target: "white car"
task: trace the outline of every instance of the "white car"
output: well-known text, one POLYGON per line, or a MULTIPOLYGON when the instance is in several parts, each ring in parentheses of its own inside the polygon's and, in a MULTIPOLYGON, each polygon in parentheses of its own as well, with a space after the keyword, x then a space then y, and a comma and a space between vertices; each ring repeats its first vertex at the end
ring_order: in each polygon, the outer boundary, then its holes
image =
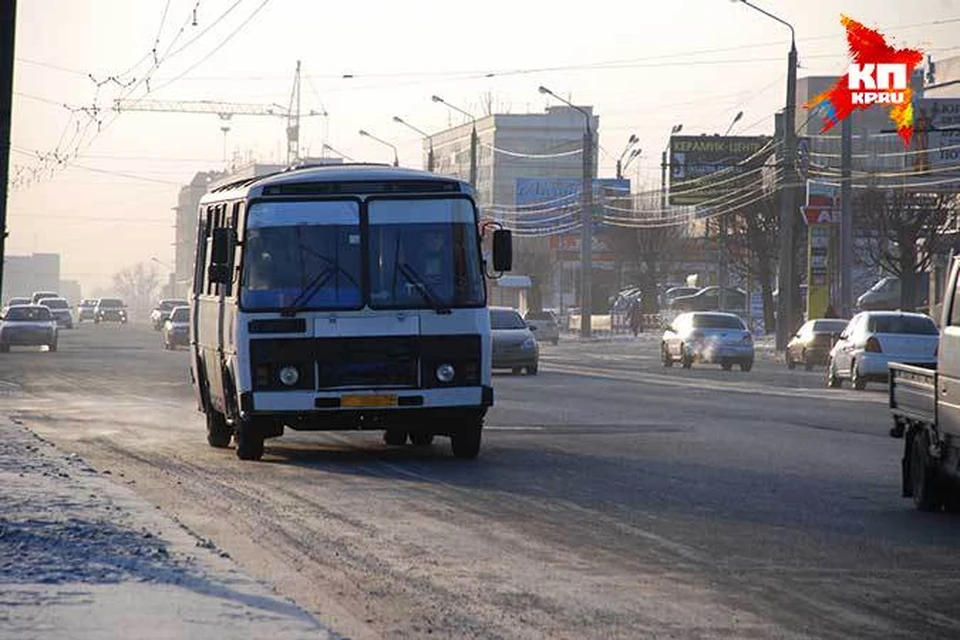
POLYGON ((69 303, 65 298, 59 297, 51 298, 47 297, 40 300, 39 304, 50 309, 51 313, 57 322, 58 327, 69 329, 73 329, 73 317, 69 303))
POLYGON ((869 381, 886 381, 889 375, 888 364, 892 362, 911 364, 936 364, 939 339, 939 331, 931 317, 920 313, 889 311, 865 311, 854 316, 832 349, 828 358, 826 382, 827 386, 834 388, 840 387, 845 379, 850 381, 854 389, 863 390, 869 381))
POLYGON ((751 371, 754 362, 755 352, 752 335, 739 317, 733 313, 715 312, 689 312, 678 315, 670 327, 666 329, 662 339, 661 350, 662 363, 666 367, 671 367, 674 362, 680 362, 684 368, 691 368, 694 362, 702 363, 719 364, 725 370, 729 370, 737 363, 743 371, 751 371))
POLYGON ((189 307, 185 306, 177 306, 172 309, 168 317, 165 321, 162 331, 164 348, 168 350, 176 349, 177 346, 189 346, 189 317, 190 319, 189 307))
POLYGON ((525 315, 524 319, 530 329, 535 332, 535 336, 538 342, 542 343, 549 342, 554 345, 558 345, 560 331, 559 322, 555 313, 551 310, 546 309, 539 312, 529 311, 525 315))
POLYGON ((56 351, 58 334, 57 323, 49 308, 45 306, 29 304, 12 306, 6 309, 0 323, 0 352, 9 352, 11 346, 47 346, 49 351, 56 351))

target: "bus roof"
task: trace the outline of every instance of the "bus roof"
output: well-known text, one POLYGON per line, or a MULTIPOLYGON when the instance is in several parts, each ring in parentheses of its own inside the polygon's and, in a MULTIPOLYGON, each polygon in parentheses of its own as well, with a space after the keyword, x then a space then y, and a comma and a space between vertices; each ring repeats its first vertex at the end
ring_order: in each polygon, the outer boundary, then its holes
POLYGON ((201 202, 218 201, 263 195, 318 195, 390 193, 421 193, 426 192, 473 193, 468 183, 453 177, 441 176, 427 171, 376 164, 339 164, 296 168, 264 176, 244 179, 218 187, 205 195, 201 202))

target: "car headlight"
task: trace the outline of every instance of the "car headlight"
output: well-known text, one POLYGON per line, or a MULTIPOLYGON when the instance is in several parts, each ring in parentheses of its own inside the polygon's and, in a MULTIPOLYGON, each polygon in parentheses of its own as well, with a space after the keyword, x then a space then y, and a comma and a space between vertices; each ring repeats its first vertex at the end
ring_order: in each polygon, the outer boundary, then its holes
POLYGON ((531 337, 525 340, 522 344, 522 349, 527 350, 533 350, 536 346, 536 342, 535 338, 531 337))
POLYGON ((299 381, 299 370, 294 366, 288 366, 290 365, 282 367, 279 371, 279 381, 286 386, 293 386, 299 381))
POLYGON ((454 366, 450 364, 442 364, 437 367, 435 374, 436 373, 437 380, 443 383, 448 383, 454 380, 456 372, 454 366))

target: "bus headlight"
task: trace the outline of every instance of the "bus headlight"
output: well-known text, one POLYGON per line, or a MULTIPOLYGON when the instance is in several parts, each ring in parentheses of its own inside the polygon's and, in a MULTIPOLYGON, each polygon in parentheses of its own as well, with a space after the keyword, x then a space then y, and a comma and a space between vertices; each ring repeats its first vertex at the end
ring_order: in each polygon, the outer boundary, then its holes
POLYGON ((456 372, 452 364, 440 364, 436 370, 436 376, 438 380, 443 383, 448 383, 454 380, 456 372))
POLYGON ((299 381, 299 372, 296 367, 287 365, 281 368, 278 375, 280 382, 286 386, 293 386, 299 381))

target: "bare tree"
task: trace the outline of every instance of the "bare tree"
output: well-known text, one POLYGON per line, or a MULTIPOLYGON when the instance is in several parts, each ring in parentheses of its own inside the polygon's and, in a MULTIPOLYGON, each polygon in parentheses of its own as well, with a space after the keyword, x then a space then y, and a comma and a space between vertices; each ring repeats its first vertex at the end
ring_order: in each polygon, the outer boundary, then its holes
POLYGON ((925 193, 907 189, 870 187, 855 195, 854 210, 860 227, 873 230, 873 241, 865 244, 862 256, 867 263, 900 278, 901 309, 913 310, 917 303, 918 275, 927 271, 934 256, 948 249, 952 242, 952 235, 943 232, 960 209, 955 194, 925 193))
MULTIPOLYGON (((770 192, 757 202, 734 210, 728 214, 726 245, 731 269, 742 276, 750 282, 759 282, 763 304, 764 326, 770 328, 775 326, 775 312, 773 294, 779 247, 780 212, 778 202, 774 193, 770 192)), ((717 232, 716 224, 711 224, 711 232, 717 232)))
POLYGON ((676 225, 664 226, 654 226, 656 219, 646 219, 638 218, 638 222, 644 220, 651 226, 629 227, 618 228, 607 234, 606 241, 614 255, 618 265, 641 287, 641 300, 644 313, 655 313, 659 311, 658 296, 658 285, 664 282, 669 274, 673 265, 679 262, 682 233, 681 227, 676 225))
POLYGON ((112 284, 116 294, 122 297, 135 315, 139 315, 149 308, 160 285, 160 276, 152 265, 142 262, 123 269, 112 276, 112 284))

